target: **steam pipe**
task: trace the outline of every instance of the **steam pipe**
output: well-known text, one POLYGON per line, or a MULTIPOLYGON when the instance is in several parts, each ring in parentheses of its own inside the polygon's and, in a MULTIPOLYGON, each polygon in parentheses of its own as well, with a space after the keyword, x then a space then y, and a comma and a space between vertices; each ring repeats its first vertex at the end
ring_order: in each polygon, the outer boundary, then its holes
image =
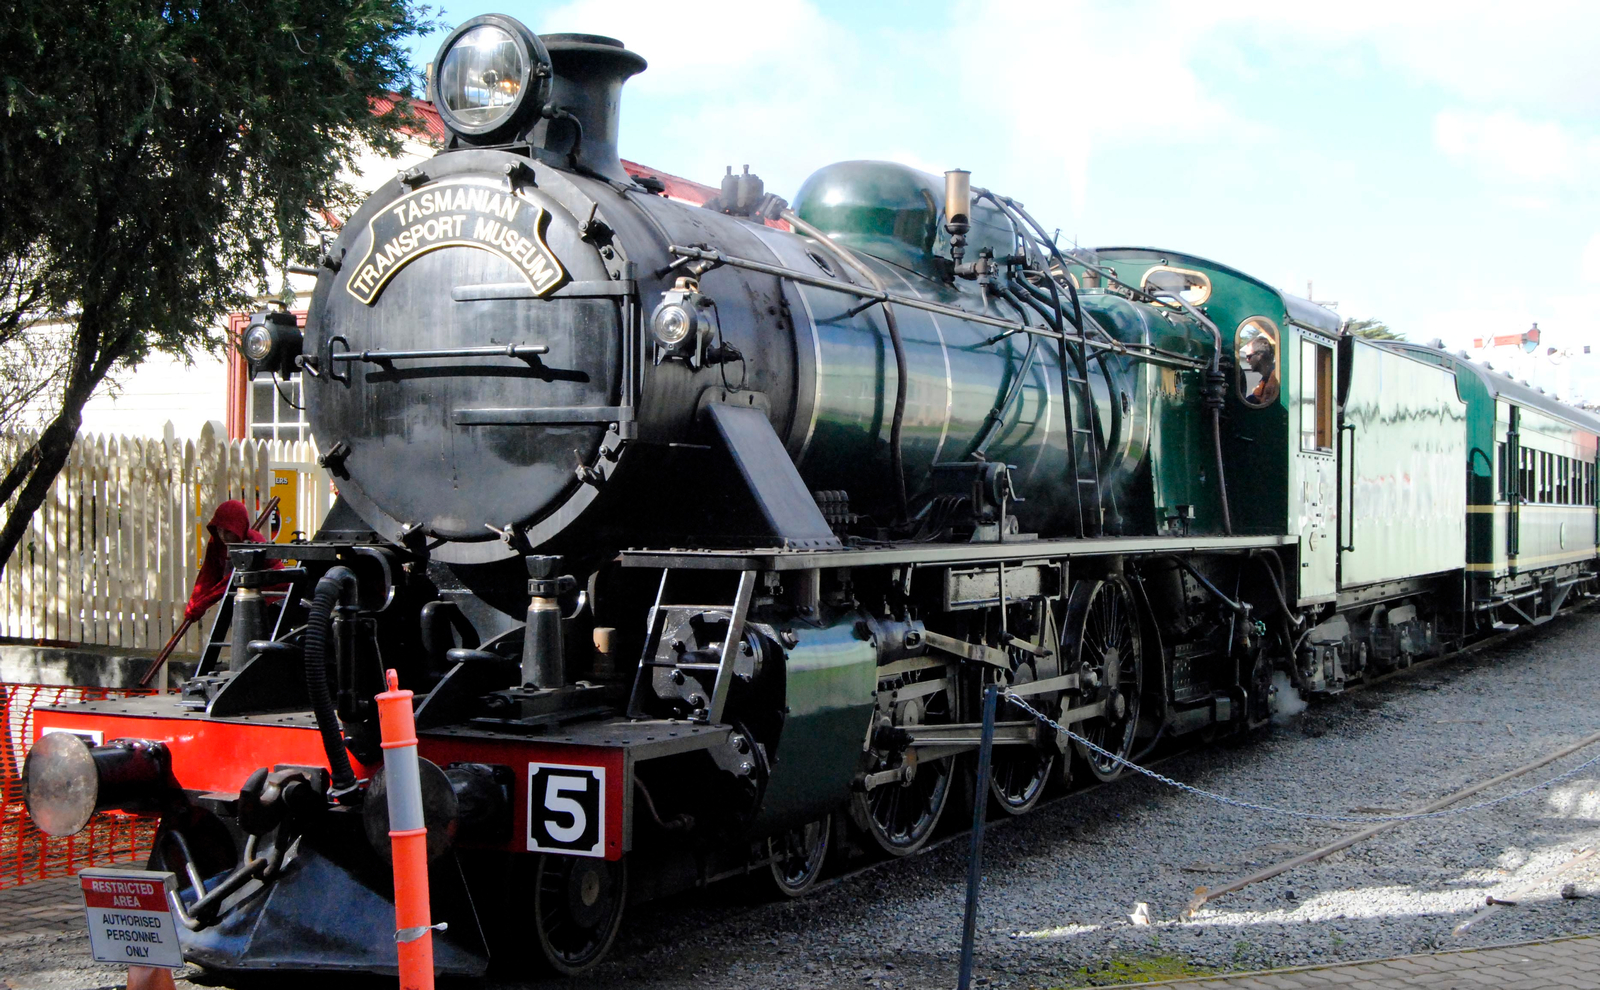
POLYGON ((1287 577, 1280 572, 1281 562, 1272 552, 1257 549, 1250 551, 1249 556, 1260 561, 1267 573, 1275 596, 1287 622, 1296 628, 1303 624, 1305 617, 1294 614, 1287 603, 1284 586, 1287 577))
POLYGON ((1232 599, 1218 588, 1185 558, 1177 556, 1167 557, 1176 563, 1193 577, 1207 590, 1231 610, 1242 615, 1248 614, 1250 610, 1249 606, 1232 599))
POLYGON ((330 687, 328 673, 328 656, 334 607, 353 597, 356 589, 356 575, 346 567, 334 566, 317 583, 308 616, 304 653, 306 686, 325 751, 330 763, 332 791, 336 793, 352 789, 356 783, 330 687))
MULTIPOLYGON (((1028 344, 1019 369, 1002 400, 991 411, 981 434, 971 453, 975 455, 983 455, 996 436, 1003 420, 1019 396, 1034 362, 1039 337, 1029 334, 1028 344)), ((1009 289, 997 283, 996 290, 1020 312, 1026 322, 1026 307, 1009 289)))
MULTIPOLYGON (((881 299, 882 307, 896 362, 897 384, 891 424, 890 438, 892 469, 895 477, 899 516, 903 520, 908 516, 908 497, 903 454, 902 434, 908 387, 908 364, 896 314, 887 299, 881 299)), ((792 209, 786 209, 779 215, 796 230, 817 241, 822 248, 866 279, 870 285, 880 293, 887 291, 880 278, 849 251, 836 243, 820 230, 803 220, 792 209)))
MULTIPOLYGON (((1022 296, 1023 301, 1027 302, 1060 332, 1057 337, 1063 402, 1070 402, 1068 371, 1068 359, 1086 382, 1089 376, 1088 362, 1075 350, 1069 347, 1069 336, 1045 308, 1043 300, 1022 296)), ((1097 437, 1107 436, 1120 439, 1122 428, 1120 403, 1113 401, 1111 405, 1112 421, 1108 430, 1101 421, 1098 408, 1093 401, 1086 401, 1086 411, 1092 426, 1098 430, 1097 437)), ((1007 279, 1010 286, 1026 288, 1035 293, 1039 292, 1024 280, 1020 282, 1007 279)), ((1065 316, 1057 297, 1052 308, 1055 313, 1065 316)), ((1097 466, 1105 467, 1099 451, 1095 452, 1097 466)), ((1112 447, 1114 443, 1109 441, 1101 445, 1103 450, 1112 447)), ((1101 375, 1108 375, 1102 362, 1101 375)), ((1108 389, 1112 388, 1112 383, 1107 376, 1108 389)), ((1051 279, 1052 289, 1055 282, 1051 279)))

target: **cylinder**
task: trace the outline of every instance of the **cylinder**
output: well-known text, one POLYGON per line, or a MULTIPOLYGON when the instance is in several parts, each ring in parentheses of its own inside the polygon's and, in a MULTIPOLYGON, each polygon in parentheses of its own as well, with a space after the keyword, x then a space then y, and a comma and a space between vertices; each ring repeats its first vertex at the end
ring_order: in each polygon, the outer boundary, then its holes
POLYGON ((533 595, 528 608, 522 663, 522 679, 524 686, 540 689, 553 689, 565 685, 565 670, 561 624, 561 612, 558 599, 552 596, 533 595))
POLYGON ((251 641, 266 638, 263 628, 263 598, 260 590, 255 587, 239 587, 235 590, 231 628, 231 646, 228 665, 229 669, 238 670, 251 658, 247 646, 251 641))
POLYGON ((971 200, 970 171, 957 169, 945 171, 945 211, 947 224, 968 223, 971 211, 971 200))
POLYGON ((526 620, 522 658, 521 677, 524 686, 542 690, 556 689, 564 686, 566 682, 562 620, 559 595, 576 587, 574 578, 556 573, 562 559, 554 556, 530 555, 524 559, 530 579, 527 586, 530 597, 526 620))

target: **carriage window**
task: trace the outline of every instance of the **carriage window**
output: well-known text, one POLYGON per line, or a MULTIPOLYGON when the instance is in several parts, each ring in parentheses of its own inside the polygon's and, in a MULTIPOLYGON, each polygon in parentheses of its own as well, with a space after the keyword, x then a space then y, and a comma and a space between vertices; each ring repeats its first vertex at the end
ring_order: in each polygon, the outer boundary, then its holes
POLYGON ((1496 492, 1499 499, 1503 500, 1508 496, 1507 481, 1507 453, 1506 444, 1502 442, 1496 444, 1497 451, 1496 468, 1496 492))
POLYGON ((1334 430, 1333 415, 1333 352, 1331 348, 1309 340, 1302 340, 1300 352, 1300 381, 1301 447, 1306 450, 1331 450, 1334 430))
POLYGON ((1254 317, 1242 323, 1236 332, 1237 386, 1241 400, 1250 406, 1263 407, 1276 403, 1279 393, 1278 349, 1276 327, 1271 321, 1261 317, 1254 317))
POLYGON ((1143 277, 1141 287, 1149 291, 1174 293, 1191 305, 1198 306, 1206 302, 1212 292, 1209 278, 1201 272, 1164 266, 1157 266, 1148 270, 1143 277))

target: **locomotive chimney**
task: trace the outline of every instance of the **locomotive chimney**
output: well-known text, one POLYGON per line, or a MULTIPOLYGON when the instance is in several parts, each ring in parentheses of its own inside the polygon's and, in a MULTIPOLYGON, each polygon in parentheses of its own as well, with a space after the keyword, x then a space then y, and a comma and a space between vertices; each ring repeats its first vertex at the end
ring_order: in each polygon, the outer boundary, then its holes
POLYGON ((550 102, 565 113, 540 121, 532 132, 532 144, 548 159, 564 165, 571 163, 619 182, 631 182, 621 164, 617 144, 622 83, 647 67, 644 58, 624 48, 620 40, 588 34, 552 34, 541 36, 551 58, 554 77, 550 102))

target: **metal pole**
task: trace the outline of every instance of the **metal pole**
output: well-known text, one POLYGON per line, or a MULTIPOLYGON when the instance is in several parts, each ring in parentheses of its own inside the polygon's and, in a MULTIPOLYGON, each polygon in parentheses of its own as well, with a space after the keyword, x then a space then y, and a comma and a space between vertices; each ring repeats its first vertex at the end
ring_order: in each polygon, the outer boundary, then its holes
POLYGON ((981 874, 981 854, 991 778, 991 762, 999 687, 992 683, 985 687, 983 698, 982 728, 975 785, 973 818, 959 976, 958 990, 970 990, 973 964, 975 929, 981 874))

